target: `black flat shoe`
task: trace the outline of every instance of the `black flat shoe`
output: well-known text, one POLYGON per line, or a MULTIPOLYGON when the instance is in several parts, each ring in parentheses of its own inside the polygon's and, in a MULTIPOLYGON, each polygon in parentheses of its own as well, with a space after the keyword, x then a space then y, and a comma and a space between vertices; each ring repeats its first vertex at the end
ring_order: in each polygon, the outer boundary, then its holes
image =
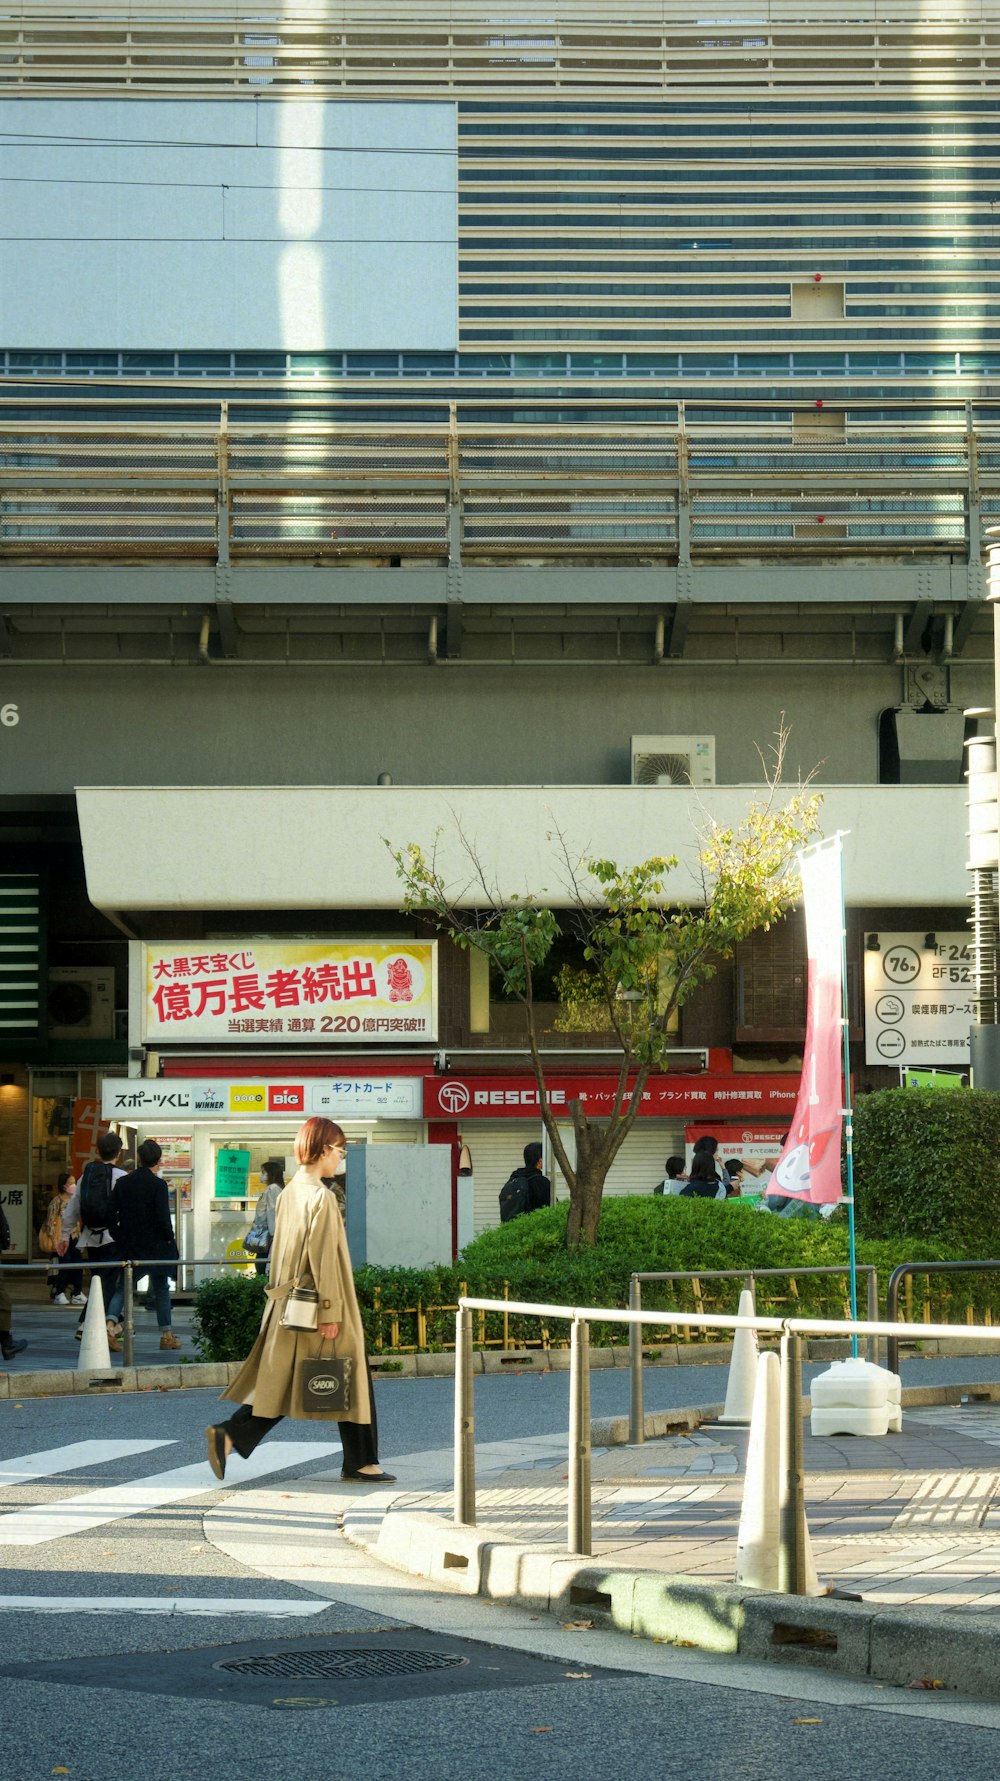
POLYGON ((362 1471, 354 1472, 341 1471, 341 1482, 356 1482, 364 1484, 385 1484, 397 1482, 396 1476, 381 1470, 377 1472, 366 1472, 362 1471))
POLYGON ((220 1481, 224 1479, 226 1467, 225 1430, 221 1427, 210 1424, 205 1430, 208 1448, 208 1460, 213 1473, 220 1481))
POLYGON ((9 1337, 0 1342, 0 1350, 4 1360, 10 1360, 19 1353, 25 1350, 28 1344, 26 1339, 17 1339, 9 1337))

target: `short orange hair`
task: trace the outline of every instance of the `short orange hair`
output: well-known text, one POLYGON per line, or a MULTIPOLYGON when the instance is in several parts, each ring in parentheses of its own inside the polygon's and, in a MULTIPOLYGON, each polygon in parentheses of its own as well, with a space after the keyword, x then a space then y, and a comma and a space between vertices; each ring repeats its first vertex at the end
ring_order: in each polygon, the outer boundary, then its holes
POLYGON ((299 1165, 308 1167, 318 1162, 325 1151, 334 1144, 347 1145, 342 1128, 334 1122, 321 1116, 313 1116, 300 1127, 295 1140, 294 1152, 296 1160, 299 1165))

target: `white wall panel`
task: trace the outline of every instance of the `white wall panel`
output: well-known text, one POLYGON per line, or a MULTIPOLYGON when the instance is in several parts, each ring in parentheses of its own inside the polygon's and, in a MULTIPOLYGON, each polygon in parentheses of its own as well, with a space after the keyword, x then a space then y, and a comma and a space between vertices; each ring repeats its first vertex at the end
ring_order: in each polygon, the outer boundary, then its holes
MULTIPOLYGON (((294 902, 298 908, 399 908, 399 884, 383 836, 399 847, 412 840, 429 846, 438 833, 438 867, 457 884, 469 886, 468 864, 458 829, 476 848, 486 877, 503 896, 533 894, 562 904, 568 899, 552 835, 561 834, 569 851, 626 861, 676 853, 682 863, 670 883, 676 901, 695 901, 700 893, 692 867, 696 836, 706 813, 723 827, 738 823, 757 793, 750 787, 679 789, 616 786, 332 787, 222 786, 118 787, 76 789, 90 897, 97 907, 111 909, 288 908, 288 860, 295 860, 294 902), (156 855, 137 850, 109 856, 103 840, 108 827, 158 836, 156 855), (220 819, 236 834, 254 834, 256 871, 248 880, 243 857, 216 846, 220 819), (351 848, 302 857, 301 834, 350 834, 351 848)), ((966 789, 960 786, 828 786, 823 789, 822 832, 844 831, 846 902, 855 906, 961 904, 970 894, 966 866, 966 789)), ((458 899, 474 905, 474 886, 458 899)))
POLYGON ((0 102, 0 131, 11 135, 0 193, 0 343, 10 348, 291 350, 451 350, 457 345, 456 113, 452 104, 192 104, 0 102))

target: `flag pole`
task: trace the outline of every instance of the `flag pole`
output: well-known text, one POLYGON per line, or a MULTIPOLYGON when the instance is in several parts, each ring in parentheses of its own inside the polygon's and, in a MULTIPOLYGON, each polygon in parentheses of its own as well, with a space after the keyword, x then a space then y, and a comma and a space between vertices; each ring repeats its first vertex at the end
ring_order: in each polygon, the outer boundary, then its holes
MULTIPOLYGON (((839 857, 842 952, 842 1012, 844 1089, 843 1108, 846 1160, 851 1313, 852 1321, 857 1321, 858 1311, 853 1152, 853 1114, 851 1090, 850 1051, 850 1018, 848 992, 847 960, 846 901, 844 875, 843 832, 838 832, 837 839, 839 857)), ((851 1343, 852 1358, 858 1359, 858 1335, 852 1332, 851 1343)))

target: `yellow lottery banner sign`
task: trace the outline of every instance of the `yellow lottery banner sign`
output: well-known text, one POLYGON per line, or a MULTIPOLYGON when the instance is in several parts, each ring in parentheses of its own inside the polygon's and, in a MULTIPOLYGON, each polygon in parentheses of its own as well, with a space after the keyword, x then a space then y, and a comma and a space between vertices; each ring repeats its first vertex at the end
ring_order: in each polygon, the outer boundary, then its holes
POLYGON ((243 1238, 231 1240, 227 1245, 225 1255, 228 1263, 234 1267, 238 1267, 240 1271, 248 1274, 254 1272, 255 1260, 244 1248, 243 1238))
POLYGON ((296 1043, 311 1045, 404 1044, 437 1038, 437 945, 408 939, 403 941, 270 943, 234 942, 199 951, 186 944, 144 945, 144 1042, 231 1041, 269 1045, 296 1043))

